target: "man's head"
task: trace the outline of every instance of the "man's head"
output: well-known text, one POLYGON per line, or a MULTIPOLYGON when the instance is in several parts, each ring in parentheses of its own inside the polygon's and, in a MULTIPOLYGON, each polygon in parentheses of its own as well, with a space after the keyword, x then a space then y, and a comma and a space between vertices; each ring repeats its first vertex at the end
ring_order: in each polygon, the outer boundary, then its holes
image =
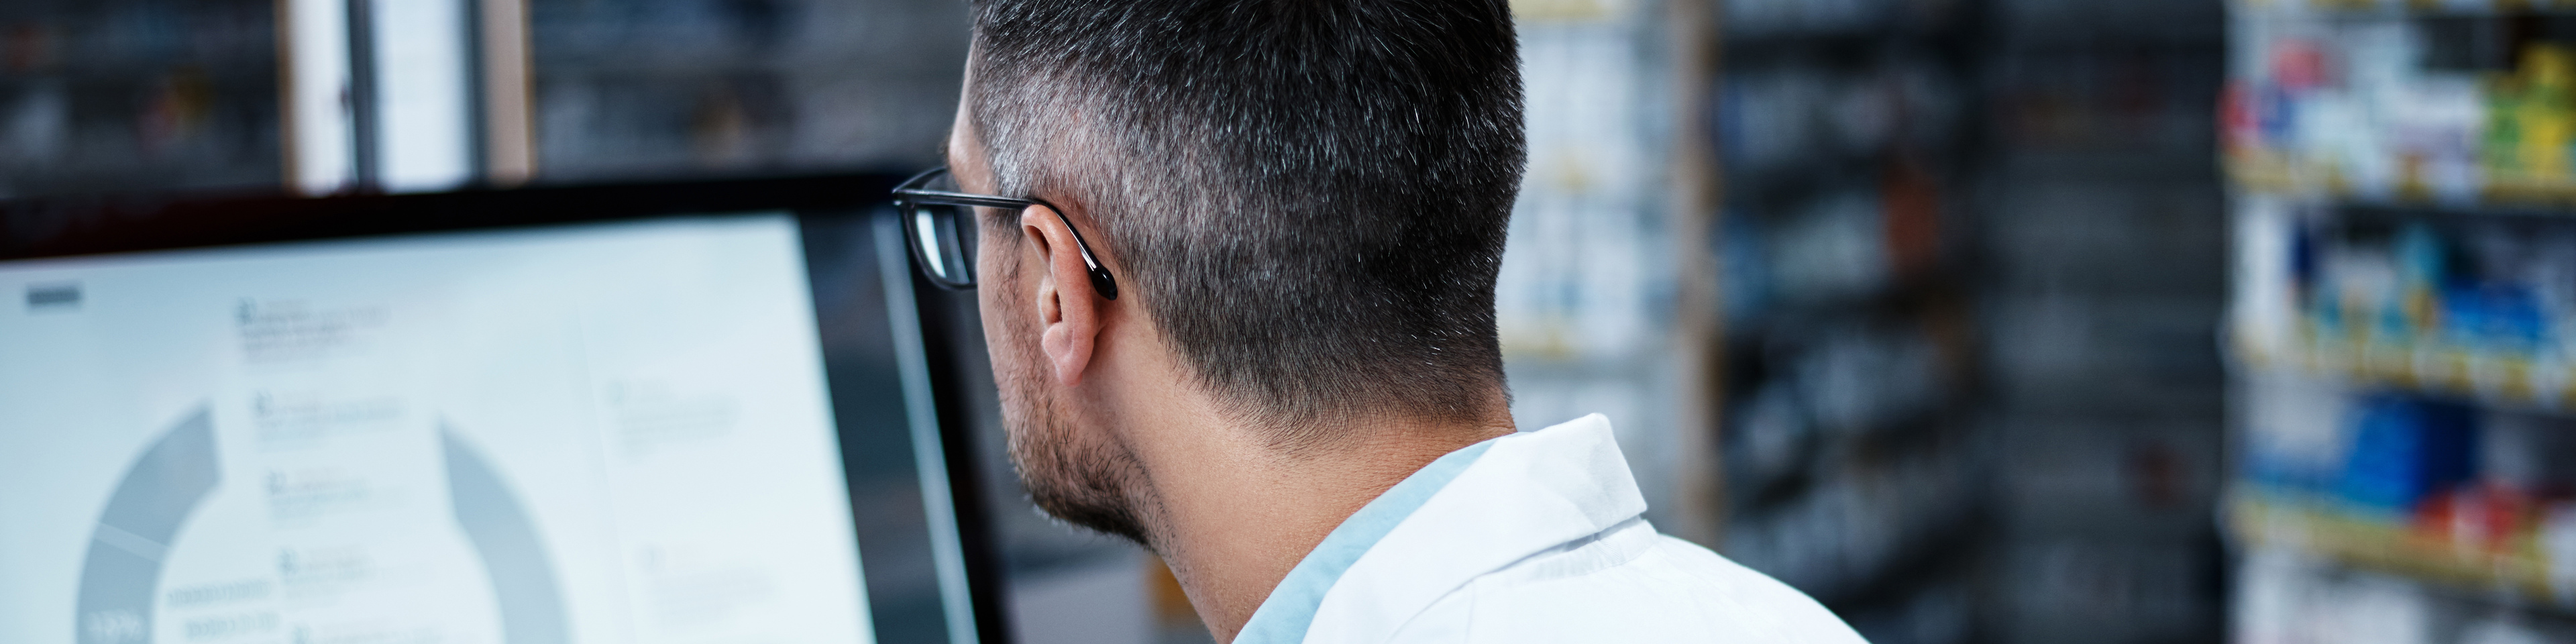
POLYGON ((1494 282, 1525 154, 1516 40, 1502 0, 979 0, 974 7, 975 43, 951 161, 968 188, 1062 205, 1118 279, 1122 297, 1112 303, 1082 284, 1046 280, 1026 250, 1063 247, 1047 220, 987 211, 979 270, 993 359, 1002 381, 1015 458, 1040 505, 1065 520, 1142 540, 1138 466, 1108 428, 1089 427, 1069 397, 1083 370, 1059 350, 1093 351, 1090 338, 1059 338, 1060 297, 1084 297, 1081 324, 1098 324, 1095 307, 1122 307, 1170 348, 1185 382, 1283 454, 1330 445, 1339 426, 1383 420, 1489 422, 1505 391, 1494 325, 1494 282))

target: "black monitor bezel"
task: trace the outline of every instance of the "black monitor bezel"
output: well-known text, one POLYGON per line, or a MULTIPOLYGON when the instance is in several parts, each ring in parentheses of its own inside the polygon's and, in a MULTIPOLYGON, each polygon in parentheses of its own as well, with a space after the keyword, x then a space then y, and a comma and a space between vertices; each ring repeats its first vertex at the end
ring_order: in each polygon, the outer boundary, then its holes
MULTIPOLYGON (((789 211, 800 217, 866 217, 883 205, 902 174, 853 173, 784 177, 687 180, 317 197, 265 194, 238 196, 144 195, 92 196, 0 201, 0 262, 94 255, 468 231, 489 231, 677 216, 789 211)), ((959 370, 941 357, 957 355, 958 342, 951 295, 914 273, 909 274, 927 369, 978 640, 1007 643, 1012 637, 1000 584, 1000 566, 966 402, 957 389, 959 370)))

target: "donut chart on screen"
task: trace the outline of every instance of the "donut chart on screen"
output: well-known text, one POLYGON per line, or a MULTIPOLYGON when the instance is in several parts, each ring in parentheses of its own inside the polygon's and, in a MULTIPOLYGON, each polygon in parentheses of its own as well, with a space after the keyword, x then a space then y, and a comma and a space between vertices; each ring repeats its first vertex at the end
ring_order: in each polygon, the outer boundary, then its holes
MULTIPOLYGON (((148 641, 154 636, 155 605, 167 553, 187 519, 218 489, 222 476, 210 407, 199 407, 158 437, 131 465, 116 486, 94 527, 79 579, 75 630, 79 644, 130 644, 148 641)), ((561 644, 571 641, 560 586, 529 512, 485 458, 450 428, 441 427, 439 441, 455 521, 485 570, 497 602, 503 644, 561 644)))

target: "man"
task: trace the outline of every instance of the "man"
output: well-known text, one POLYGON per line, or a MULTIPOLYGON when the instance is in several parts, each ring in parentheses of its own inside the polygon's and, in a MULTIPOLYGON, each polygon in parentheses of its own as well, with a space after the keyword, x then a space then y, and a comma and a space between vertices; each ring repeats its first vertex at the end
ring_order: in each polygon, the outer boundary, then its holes
POLYGON ((1495 330, 1493 286, 1525 154, 1515 34, 1502 0, 982 0, 974 5, 974 43, 945 171, 927 172, 898 191, 917 261, 932 280, 977 288, 1015 461, 1037 505, 1065 521, 1134 540, 1163 556, 1218 640, 1235 642, 1604 641, 1859 642, 1839 620, 1797 591, 1653 529, 1605 418, 1595 415, 1532 433, 1514 433, 1495 330))

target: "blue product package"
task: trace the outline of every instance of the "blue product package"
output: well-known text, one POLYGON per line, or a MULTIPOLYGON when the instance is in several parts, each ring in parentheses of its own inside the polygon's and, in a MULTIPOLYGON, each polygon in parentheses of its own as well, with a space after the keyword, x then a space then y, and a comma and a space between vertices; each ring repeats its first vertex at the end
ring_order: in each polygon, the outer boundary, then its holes
POLYGON ((2354 508, 2367 513, 2401 515, 2411 511, 2423 498, 2471 478, 2476 472, 2477 438, 2475 410, 2457 404, 2381 394, 2364 399, 2353 413, 2353 439, 2337 488, 2338 496, 2354 508))
POLYGON ((2470 280, 2453 280, 2442 291, 2443 323, 2452 342, 2482 350, 2525 355, 2535 352, 2547 342, 2548 316, 2534 289, 2521 284, 2470 280))

